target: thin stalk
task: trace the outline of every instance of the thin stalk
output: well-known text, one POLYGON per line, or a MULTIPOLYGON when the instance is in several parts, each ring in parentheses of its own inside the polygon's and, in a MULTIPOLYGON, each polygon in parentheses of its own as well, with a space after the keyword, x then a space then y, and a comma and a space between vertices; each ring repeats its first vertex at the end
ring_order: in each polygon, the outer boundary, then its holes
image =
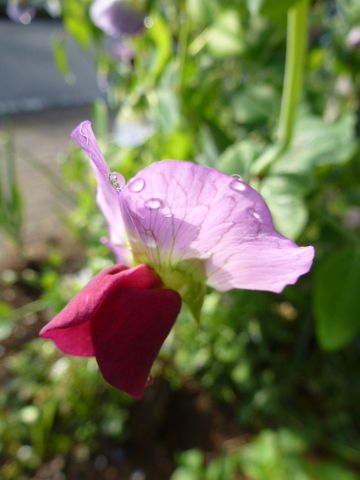
POLYGON ((41 299, 38 299, 27 304, 12 311, 11 318, 14 322, 16 322, 29 315, 30 315, 41 312, 42 311, 49 307, 49 302, 45 300, 41 299))
POLYGON ((279 120, 277 134, 277 141, 274 146, 258 159, 253 166, 253 171, 255 175, 264 176, 270 168, 290 146, 292 140, 296 116, 303 86, 303 76, 305 59, 305 55, 307 44, 308 18, 309 0, 301 0, 288 11, 286 50, 285 70, 279 120))
POLYGON ((285 150, 290 144, 292 139, 297 109, 302 90, 305 54, 307 45, 308 17, 308 0, 302 0, 288 11, 287 36, 286 59, 285 67, 284 82, 279 123, 278 136, 280 143, 285 150))

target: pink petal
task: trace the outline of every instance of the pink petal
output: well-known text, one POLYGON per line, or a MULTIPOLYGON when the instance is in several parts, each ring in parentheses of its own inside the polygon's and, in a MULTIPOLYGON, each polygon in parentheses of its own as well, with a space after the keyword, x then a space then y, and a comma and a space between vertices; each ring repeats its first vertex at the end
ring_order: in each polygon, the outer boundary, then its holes
MULTIPOLYGON (((120 209, 119 196, 119 192, 114 188, 109 179, 110 171, 105 161, 92 130, 90 121, 83 121, 71 134, 72 139, 82 148, 89 158, 98 184, 97 193, 97 202, 107 221, 110 233, 110 243, 116 248, 117 256, 117 261, 124 263, 128 263, 129 253, 124 245, 125 241, 125 231, 120 209)), ((117 179, 119 186, 119 190, 124 186, 125 180, 121 175, 117 174, 117 179)))
POLYGON ((223 174, 217 170, 187 162, 171 161, 161 161, 153 164, 141 171, 126 187, 123 192, 125 209, 122 205, 124 219, 134 251, 143 248, 146 256, 155 269, 168 268, 175 265, 182 260, 193 258, 203 259, 209 285, 221 290, 236 288, 258 289, 278 292, 288 284, 296 282, 297 278, 309 270, 314 256, 314 249, 310 247, 300 247, 278 233, 273 226, 271 215, 262 197, 248 185, 239 179, 223 174))

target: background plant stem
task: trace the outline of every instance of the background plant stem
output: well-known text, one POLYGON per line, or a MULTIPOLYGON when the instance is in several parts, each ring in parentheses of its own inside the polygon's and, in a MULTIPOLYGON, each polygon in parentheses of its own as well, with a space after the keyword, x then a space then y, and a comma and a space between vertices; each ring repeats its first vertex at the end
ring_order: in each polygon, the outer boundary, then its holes
POLYGON ((278 130, 277 133, 277 141, 273 147, 266 150, 264 154, 257 160, 253 166, 253 171, 255 175, 264 176, 268 171, 288 148, 291 144, 299 101, 301 96, 303 84, 303 75, 307 42, 309 0, 301 0, 293 7, 288 11, 286 53, 285 69, 278 130))
POLYGON ((301 0, 293 7, 288 11, 287 35, 286 58, 284 79, 278 133, 278 138, 283 149, 287 149, 291 142, 293 134, 295 119, 302 90, 305 53, 307 45, 308 17, 308 0, 301 0))

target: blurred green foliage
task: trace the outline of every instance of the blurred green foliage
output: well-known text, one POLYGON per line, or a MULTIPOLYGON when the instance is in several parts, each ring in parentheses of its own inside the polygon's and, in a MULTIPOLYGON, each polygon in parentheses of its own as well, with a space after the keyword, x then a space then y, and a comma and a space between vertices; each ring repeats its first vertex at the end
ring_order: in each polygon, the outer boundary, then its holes
MULTIPOLYGON (((248 433, 245 444, 213 457, 195 449, 178 456, 178 467, 171 479, 232 480, 236 476, 253 480, 356 480, 360 467, 359 295, 360 191, 359 137, 360 133, 360 50, 346 44, 350 29, 360 24, 360 5, 356 0, 322 1, 310 2, 308 44, 304 74, 304 89, 291 143, 284 150, 279 143, 278 124, 283 87, 287 9, 297 2, 269 0, 188 0, 144 2, 147 29, 139 36, 120 40, 131 52, 130 56, 118 58, 118 41, 110 41, 90 21, 88 10, 91 1, 63 1, 63 22, 66 30, 95 60, 99 79, 105 94, 93 107, 94 128, 112 171, 120 171, 127 179, 153 161, 169 158, 191 160, 223 170, 229 174, 240 174, 265 196, 279 231, 302 244, 316 245, 316 261, 312 272, 278 296, 266 293, 239 291, 223 294, 207 292, 202 323, 198 326, 184 310, 154 366, 154 375, 165 378, 173 391, 185 390, 189 383, 199 391, 206 392, 218 407, 230 412, 237 430, 248 433)), ((71 458, 92 458, 104 442, 112 441, 118 445, 131 434, 128 421, 130 400, 103 383, 93 361, 64 358, 49 343, 34 339, 20 352, 6 356, 6 370, 12 375, 0 397, 1 478, 9 480, 28 479, 43 461, 60 454, 71 458)), ((86 247, 86 256, 73 268, 67 269, 59 252, 52 252, 32 281, 41 293, 41 301, 56 312, 97 272, 114 261, 99 239, 106 234, 106 224, 95 203, 95 181, 83 154, 75 149, 63 163, 63 180, 77 198, 77 209, 65 222, 86 247)), ((63 41, 55 40, 55 61, 64 75, 70 74, 63 41)), ((0 303, 0 335, 4 338, 11 334, 9 305, 0 303)))

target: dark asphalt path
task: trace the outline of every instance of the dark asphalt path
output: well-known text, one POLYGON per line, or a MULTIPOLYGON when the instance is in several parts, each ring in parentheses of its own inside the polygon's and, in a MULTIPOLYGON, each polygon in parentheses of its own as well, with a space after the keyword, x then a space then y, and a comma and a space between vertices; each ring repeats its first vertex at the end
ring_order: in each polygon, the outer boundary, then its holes
POLYGON ((0 115, 21 112, 41 110, 45 108, 72 106, 88 104, 99 94, 95 72, 89 52, 84 51, 71 40, 67 39, 69 61, 72 71, 75 76, 75 83, 69 86, 54 65, 52 46, 53 36, 62 32, 61 24, 50 20, 35 20, 31 25, 19 25, 6 20, 0 20, 0 115))

